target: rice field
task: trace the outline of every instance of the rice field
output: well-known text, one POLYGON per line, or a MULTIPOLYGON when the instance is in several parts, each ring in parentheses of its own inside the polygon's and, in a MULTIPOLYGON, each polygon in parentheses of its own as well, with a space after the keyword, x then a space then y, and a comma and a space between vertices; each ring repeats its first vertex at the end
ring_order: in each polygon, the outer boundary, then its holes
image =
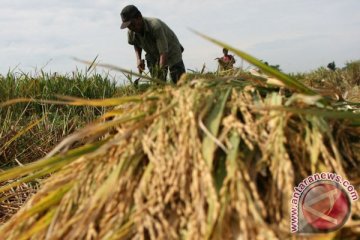
MULTIPOLYGON (((248 54, 212 39, 208 40, 225 47, 258 68, 254 74, 240 69, 218 73, 193 73, 182 77, 177 86, 152 83, 136 88, 132 86, 117 87, 109 79, 98 76, 75 75, 67 77, 44 74, 36 77, 10 75, 1 77, 1 102, 0 115, 3 125, 0 134, 1 149, 0 198, 0 239, 295 239, 300 237, 290 233, 290 203, 294 187, 306 177, 318 172, 334 172, 349 180, 358 191, 360 186, 360 94, 359 90, 360 62, 349 62, 345 68, 332 71, 322 68, 310 73, 287 75, 262 63, 248 54)), ((360 203, 353 201, 350 219, 339 231, 301 236, 302 239, 357 239, 360 233, 360 203)))
POLYGON ((1 124, 0 135, 0 142, 3 146, 0 151, 0 168, 6 168, 8 163, 12 164, 15 158, 21 163, 28 163, 41 157, 62 138, 79 127, 94 120, 105 112, 105 108, 89 107, 72 107, 64 105, 54 104, 48 104, 44 102, 35 102, 40 99, 44 101, 58 99, 63 96, 67 96, 96 99, 97 98, 108 98, 114 96, 117 90, 114 81, 107 77, 96 74, 89 77, 84 73, 74 73, 68 76, 53 74, 41 73, 33 76, 29 74, 9 72, 6 76, 0 76, 0 102, 6 102, 12 99, 23 100, 22 103, 13 104, 0 108, 0 120, 1 124))

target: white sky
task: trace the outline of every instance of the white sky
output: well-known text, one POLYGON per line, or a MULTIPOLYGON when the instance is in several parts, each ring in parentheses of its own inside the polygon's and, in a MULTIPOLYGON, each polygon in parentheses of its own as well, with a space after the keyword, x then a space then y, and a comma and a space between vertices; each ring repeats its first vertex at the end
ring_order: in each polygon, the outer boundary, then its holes
MULTIPOLYGON (((222 50, 191 32, 191 28, 227 43, 256 57, 267 61, 271 64, 278 64, 286 72, 300 72, 309 71, 333 61, 340 67, 349 61, 360 59, 360 0, 160 0, 126 1, 112 0, 1 0, 0 17, 0 74, 5 74, 8 70, 18 66, 17 69, 28 72, 44 67, 44 71, 67 73, 77 69, 85 69, 84 65, 74 61, 73 57, 92 61, 97 54, 102 63, 108 63, 136 71, 135 55, 132 46, 127 44, 126 30, 120 30, 120 11, 128 4, 135 4, 144 16, 160 18, 172 28, 185 48, 184 61, 187 69, 199 70, 205 62, 208 71, 216 71, 216 62, 214 58, 222 55, 222 50)), ((241 60, 237 57, 237 66, 241 65, 241 60)))

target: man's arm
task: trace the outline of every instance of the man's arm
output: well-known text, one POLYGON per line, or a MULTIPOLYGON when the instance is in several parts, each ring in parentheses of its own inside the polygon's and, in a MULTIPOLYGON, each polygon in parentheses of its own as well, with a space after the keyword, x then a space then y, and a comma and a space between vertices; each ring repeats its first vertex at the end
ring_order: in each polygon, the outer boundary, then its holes
POLYGON ((162 69, 166 67, 167 67, 168 61, 168 54, 169 50, 168 47, 168 43, 166 35, 164 30, 161 26, 157 26, 159 27, 155 28, 154 33, 156 40, 157 47, 160 55, 159 64, 159 68, 162 69))
POLYGON ((145 65, 143 61, 141 59, 142 49, 140 47, 134 46, 135 51, 136 55, 137 63, 137 68, 138 68, 140 73, 145 70, 145 65))
POLYGON ((226 64, 223 59, 223 57, 219 57, 221 58, 215 58, 217 59, 219 64, 222 66, 224 66, 226 64))

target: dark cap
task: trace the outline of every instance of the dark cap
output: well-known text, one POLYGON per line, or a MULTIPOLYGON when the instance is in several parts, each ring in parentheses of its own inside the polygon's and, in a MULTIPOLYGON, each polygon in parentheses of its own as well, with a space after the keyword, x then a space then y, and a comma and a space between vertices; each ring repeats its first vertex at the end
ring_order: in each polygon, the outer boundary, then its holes
POLYGON ((124 7, 120 14, 122 19, 121 29, 127 28, 130 24, 132 19, 133 19, 139 15, 139 14, 141 15, 140 11, 133 5, 129 5, 125 7, 124 7))

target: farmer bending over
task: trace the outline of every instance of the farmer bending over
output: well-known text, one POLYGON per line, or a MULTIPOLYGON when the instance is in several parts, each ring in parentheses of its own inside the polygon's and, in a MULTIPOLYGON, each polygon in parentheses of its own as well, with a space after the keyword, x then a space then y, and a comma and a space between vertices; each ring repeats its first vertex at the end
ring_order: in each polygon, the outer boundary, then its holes
POLYGON ((235 59, 233 55, 228 54, 228 50, 227 48, 223 48, 223 53, 224 55, 220 58, 216 58, 216 61, 217 59, 219 64, 220 70, 227 70, 232 69, 235 62, 235 59))
POLYGON ((146 53, 145 56, 146 62, 152 77, 166 81, 167 72, 170 70, 170 75, 173 82, 176 83, 185 71, 185 67, 182 58, 183 48, 174 32, 163 22, 156 18, 143 17, 140 11, 133 5, 127 5, 121 12, 121 16, 122 20, 121 29, 128 28, 128 43, 134 46, 137 62, 137 66, 140 72, 144 71, 145 67, 144 61, 142 61, 141 53, 143 49, 146 53))

